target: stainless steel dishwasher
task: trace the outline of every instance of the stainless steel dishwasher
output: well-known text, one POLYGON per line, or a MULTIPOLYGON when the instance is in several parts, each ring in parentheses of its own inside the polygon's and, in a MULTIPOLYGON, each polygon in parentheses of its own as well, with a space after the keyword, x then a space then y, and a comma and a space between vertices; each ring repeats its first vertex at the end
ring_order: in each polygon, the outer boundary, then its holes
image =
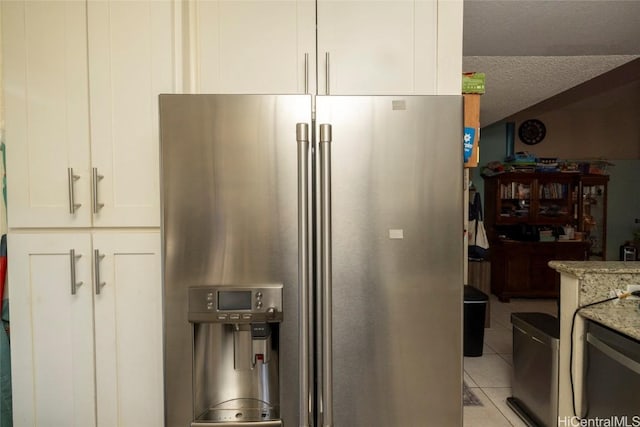
POLYGON ((640 423, 640 342, 628 336, 612 330, 592 321, 588 321, 586 341, 585 364, 585 389, 583 417, 588 419, 614 417, 626 417, 628 423, 635 422, 640 423))

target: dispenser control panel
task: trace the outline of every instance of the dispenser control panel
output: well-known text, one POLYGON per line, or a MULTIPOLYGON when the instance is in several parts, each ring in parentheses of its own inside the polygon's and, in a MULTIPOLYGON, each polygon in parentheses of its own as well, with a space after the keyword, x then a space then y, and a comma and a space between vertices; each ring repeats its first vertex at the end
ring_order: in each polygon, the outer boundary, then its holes
POLYGON ((281 322, 283 317, 282 306, 282 284, 261 284, 253 286, 223 286, 195 287, 189 288, 189 322, 236 323, 281 322))

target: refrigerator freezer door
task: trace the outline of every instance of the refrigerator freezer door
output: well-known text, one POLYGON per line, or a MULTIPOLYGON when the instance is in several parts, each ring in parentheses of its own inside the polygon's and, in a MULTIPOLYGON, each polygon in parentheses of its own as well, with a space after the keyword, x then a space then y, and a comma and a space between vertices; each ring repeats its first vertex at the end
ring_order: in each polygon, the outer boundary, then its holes
MULTIPOLYGON (((318 96, 316 103, 318 128, 331 123, 331 280, 332 284, 331 327, 331 335, 332 351, 322 350, 320 354, 332 354, 332 397, 321 397, 332 402, 332 419, 324 419, 320 425, 342 427, 431 425, 462 426, 462 339, 463 229, 462 98, 455 96, 360 97, 318 96)), ((325 383, 330 379, 321 376, 318 381, 325 383)))
POLYGON ((212 348, 205 360, 194 360, 193 326, 188 322, 187 298, 189 287, 221 285, 238 286, 265 283, 283 283, 283 320, 280 327, 281 406, 280 413, 287 425, 297 425, 299 408, 298 387, 298 212, 297 197, 298 193, 296 123, 311 123, 311 96, 304 95, 161 95, 160 100, 162 170, 164 286, 166 427, 186 427, 198 414, 193 413, 212 404, 242 396, 241 384, 232 381, 224 386, 207 387, 206 381, 211 381, 210 372, 197 372, 198 365, 213 369, 208 362, 219 349, 212 348))

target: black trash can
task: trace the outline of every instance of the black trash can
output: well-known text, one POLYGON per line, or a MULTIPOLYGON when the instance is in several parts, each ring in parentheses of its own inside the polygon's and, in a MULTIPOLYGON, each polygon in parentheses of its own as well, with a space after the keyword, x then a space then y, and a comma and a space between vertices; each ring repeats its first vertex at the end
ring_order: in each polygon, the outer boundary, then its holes
POLYGON ((477 357, 482 356, 483 350, 485 316, 486 308, 488 300, 488 296, 480 290, 469 285, 464 285, 464 311, 463 309, 464 324, 463 355, 469 357, 477 357))

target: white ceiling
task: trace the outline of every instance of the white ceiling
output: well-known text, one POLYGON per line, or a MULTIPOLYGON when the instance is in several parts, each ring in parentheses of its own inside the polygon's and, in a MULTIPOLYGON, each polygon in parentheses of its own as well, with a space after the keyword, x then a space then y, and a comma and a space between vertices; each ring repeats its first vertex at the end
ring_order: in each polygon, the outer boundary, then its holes
MULTIPOLYGON (((486 91, 481 100, 481 124, 485 126, 501 120, 557 95, 640 57, 640 0, 464 0, 464 12, 463 71, 486 72, 486 91)), ((627 92, 613 88, 610 96, 627 96, 627 92)), ((640 74, 631 78, 640 81, 640 74)), ((629 78, 624 83, 629 85, 629 78)))

